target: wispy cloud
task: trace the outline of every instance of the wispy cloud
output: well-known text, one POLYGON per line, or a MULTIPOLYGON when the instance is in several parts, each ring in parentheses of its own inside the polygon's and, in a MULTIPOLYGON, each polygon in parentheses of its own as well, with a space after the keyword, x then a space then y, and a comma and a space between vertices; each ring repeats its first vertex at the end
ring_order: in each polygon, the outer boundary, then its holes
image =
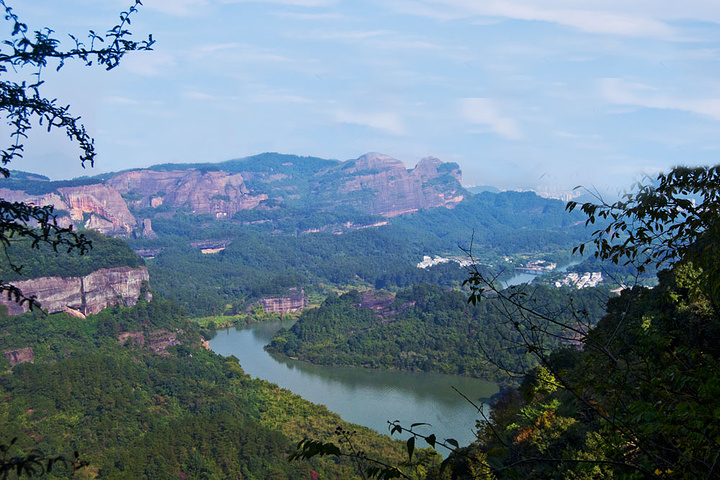
POLYGON ((690 112, 710 117, 716 120, 720 120, 720 98, 681 98, 664 94, 656 88, 645 84, 630 82, 615 78, 608 78, 600 81, 600 90, 603 97, 608 101, 615 104, 657 109, 666 109, 690 112))
POLYGON ((340 123, 354 124, 374 128, 396 136, 404 135, 406 131, 401 118, 397 114, 388 112, 384 113, 366 113, 350 112, 343 110, 339 110, 335 112, 335 120, 340 123))
POLYGON ((193 100, 208 101, 214 101, 218 99, 218 97, 204 92, 192 90, 182 92, 183 97, 189 99, 193 100))
POLYGON ((672 39, 679 38, 677 30, 665 21, 660 14, 662 10, 648 5, 647 11, 625 8, 617 3, 608 2, 598 3, 591 8, 569 7, 573 2, 559 2, 555 0, 489 0, 485 1, 469 0, 400 0, 390 4, 403 13, 426 16, 444 20, 455 18, 482 17, 490 17, 495 21, 502 18, 518 20, 550 22, 586 32, 627 36, 672 39))
POLYGON ((137 100, 126 97, 118 96, 108 96, 103 99, 105 103, 117 105, 138 105, 142 103, 137 100))
POLYGON ((249 100, 259 103, 271 103, 294 104, 307 104, 314 103, 314 101, 310 99, 296 95, 279 93, 265 93, 263 94, 259 94, 252 96, 249 100))
POLYGON ((234 62, 261 62, 284 63, 292 63, 296 61, 291 58, 277 53, 271 49, 239 43, 221 43, 216 44, 201 46, 194 51, 195 56, 204 57, 208 55, 220 55, 223 62, 231 61, 234 62))
POLYGON ((162 76, 166 74, 177 65, 175 58, 170 55, 156 51, 149 52, 141 52, 141 54, 129 56, 123 59, 122 67, 128 71, 137 75, 148 77, 155 77, 162 76))
POLYGON ((337 31, 316 30, 308 32, 294 33, 291 37, 306 40, 313 40, 333 42, 344 42, 360 44, 365 44, 376 51, 403 50, 442 51, 444 47, 417 36, 404 35, 391 30, 371 30, 337 31))
POLYGON ((304 38, 315 40, 362 40, 370 38, 386 37, 392 34, 393 32, 389 30, 368 30, 346 31, 318 31, 306 32, 300 35, 304 38))
POLYGON ((338 13, 307 13, 287 12, 279 11, 274 13, 275 16, 281 18, 286 18, 294 20, 309 21, 336 21, 341 20, 346 18, 346 16, 338 13))
POLYGON ((338 0, 221 0, 221 3, 229 4, 238 3, 249 3, 272 4, 276 4, 306 7, 324 7, 334 5, 338 3, 338 0))
POLYGON ((484 125, 490 128, 491 131, 509 140, 520 140, 522 136, 516 121, 512 118, 503 114, 496 100, 488 98, 465 98, 460 100, 460 112, 462 117, 467 121, 474 124, 484 125))
POLYGON ((208 2, 205 0, 143 0, 143 7, 159 11, 163 13, 179 16, 183 16, 196 15, 207 7, 208 2))

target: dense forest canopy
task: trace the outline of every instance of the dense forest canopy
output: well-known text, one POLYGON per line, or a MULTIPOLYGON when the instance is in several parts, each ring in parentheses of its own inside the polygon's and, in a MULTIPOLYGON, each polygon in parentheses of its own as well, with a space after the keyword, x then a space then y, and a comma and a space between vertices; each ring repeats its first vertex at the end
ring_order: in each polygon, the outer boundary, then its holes
MULTIPOLYGON (((582 347, 564 344, 549 350, 542 342, 555 332, 540 329, 540 334, 522 336, 527 351, 535 356, 539 366, 527 373, 519 389, 507 389, 495 404, 491 416, 479 424, 478 440, 469 446, 454 449, 455 453, 427 478, 535 478, 539 479, 658 478, 717 478, 720 455, 720 426, 717 421, 720 393, 720 307, 718 266, 718 224, 717 198, 720 193, 720 166, 678 169, 659 175, 655 182, 643 184, 616 204, 582 205, 591 225, 598 218, 609 218, 610 225, 596 231, 592 242, 597 248, 597 257, 619 263, 638 261, 668 267, 659 272, 659 284, 656 288, 634 287, 609 300, 606 315, 580 339, 582 347)), ((519 299, 507 295, 509 317, 505 319, 520 335, 524 331, 517 318, 519 299)), ((479 288, 484 278, 476 271, 470 284, 479 288)), ((414 435, 435 446, 435 436, 414 435)), ((487 302, 482 294, 473 297, 480 305, 487 302)), ((393 475, 406 476, 397 469, 388 469, 393 475)), ((411 458, 415 442, 407 444, 411 458)), ((560 324, 565 323, 560 317, 553 317, 560 324)))
MULTIPOLYGON (((278 332, 268 347, 269 351, 320 364, 385 368, 467 375, 511 384, 514 377, 538 363, 520 342, 496 300, 491 298, 479 305, 469 305, 466 293, 426 284, 411 287, 393 294, 349 292, 341 296, 330 295, 319 308, 305 311, 290 330, 278 332)), ((570 301, 587 312, 589 323, 595 324, 604 313, 609 291, 602 289, 573 290, 525 286, 516 293, 542 298, 542 307, 528 300, 528 305, 547 314, 560 315, 570 301)))

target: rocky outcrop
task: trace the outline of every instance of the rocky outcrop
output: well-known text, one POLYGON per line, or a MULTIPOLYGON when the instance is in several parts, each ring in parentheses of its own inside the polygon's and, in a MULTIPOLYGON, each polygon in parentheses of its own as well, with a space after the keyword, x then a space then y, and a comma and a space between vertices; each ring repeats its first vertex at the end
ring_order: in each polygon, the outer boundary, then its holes
POLYGON ((151 219, 144 219, 142 222, 142 237, 149 239, 152 239, 157 238, 157 234, 152 230, 152 224, 151 219))
POLYGON ((127 205, 117 190, 108 185, 102 184, 93 184, 74 187, 68 187, 57 189, 63 200, 69 207, 71 217, 73 221, 82 223, 85 228, 97 230, 104 234, 128 235, 135 229, 137 222, 135 218, 128 209, 127 205))
MULTIPOLYGON (((122 172, 93 184, 58 188, 54 193, 32 195, 20 190, 0 189, 0 198, 42 205, 54 205, 63 226, 74 224, 112 236, 155 238, 151 220, 160 217, 171 217, 178 212, 190 214, 207 214, 218 220, 231 219, 239 212, 246 210, 271 211, 290 204, 329 210, 348 205, 360 211, 389 218, 423 209, 444 207, 451 208, 464 198, 465 192, 461 186, 461 172, 456 164, 443 162, 433 157, 424 158, 412 169, 408 170, 400 160, 378 153, 369 153, 356 159, 343 162, 290 156, 281 163, 265 160, 240 159, 216 166, 210 165, 195 168, 145 169, 122 172), (138 220, 130 210, 141 215, 138 220), (227 168, 230 172, 218 169, 227 168)), ((259 223, 271 221, 258 212, 249 223, 259 223)), ((335 230, 331 225, 317 227, 317 231, 335 230)), ((35 189, 40 192, 53 187, 49 184, 40 189, 35 189)))
MULTIPOLYGON (((45 277, 12 283, 19 288, 25 296, 34 295, 41 304, 42 308, 51 313, 63 311, 70 309, 83 315, 98 313, 106 307, 119 304, 131 306, 136 304, 143 290, 143 283, 149 282, 149 275, 146 267, 133 268, 129 267, 102 269, 83 277, 72 277, 68 278, 54 277, 45 277)), ((8 307, 8 314, 15 315, 28 311, 26 304, 20 305, 8 299, 3 297, 0 302, 8 307)), ((146 293, 148 301, 151 294, 146 293)))
POLYGON ((230 218, 239 211, 256 208, 264 200, 269 197, 264 193, 252 195, 247 187, 241 174, 231 174, 221 171, 202 171, 194 169, 159 171, 151 170, 138 170, 121 173, 110 180, 109 184, 123 194, 129 194, 133 206, 158 208, 162 205, 195 214, 209 214, 218 219, 230 218))
POLYGON ((282 314, 300 311, 308 305, 304 293, 304 289, 301 288, 299 291, 292 289, 288 295, 275 297, 264 297, 257 303, 263 306, 264 311, 269 312, 274 312, 282 314))
POLYGON ((62 227, 67 227, 74 224, 68 212, 70 208, 57 193, 52 193, 41 195, 31 195, 21 190, 12 190, 5 188, 0 188, 0 198, 10 202, 21 202, 38 206, 53 206, 57 215, 57 223, 62 227))
POLYGON ((34 363, 34 353, 31 347, 27 347, 14 350, 7 350, 3 352, 3 357, 10 361, 11 365, 14 366, 18 364, 27 362, 34 363))
POLYGON ((56 193, 52 193, 41 195, 32 195, 20 190, 0 189, 0 198, 13 202, 21 202, 41 206, 52 205, 58 215, 57 219, 60 226, 66 227, 76 223, 84 228, 96 230, 104 234, 127 236, 135 229, 136 221, 121 196, 114 188, 101 184, 59 188, 56 193))
POLYGON ((461 185, 461 173, 457 165, 445 163, 434 157, 423 158, 413 170, 407 170, 401 161, 383 154, 371 153, 345 163, 340 169, 347 176, 338 192, 347 196, 349 201, 369 213, 390 217, 414 212, 422 209, 444 207, 451 208, 464 199, 464 192, 461 185))
POLYGON ((167 349, 173 346, 181 345, 177 338, 177 334, 166 330, 156 330, 146 334, 142 332, 124 332, 119 335, 118 340, 121 345, 129 346, 133 346, 141 348, 146 348, 157 354, 167 354, 167 349))

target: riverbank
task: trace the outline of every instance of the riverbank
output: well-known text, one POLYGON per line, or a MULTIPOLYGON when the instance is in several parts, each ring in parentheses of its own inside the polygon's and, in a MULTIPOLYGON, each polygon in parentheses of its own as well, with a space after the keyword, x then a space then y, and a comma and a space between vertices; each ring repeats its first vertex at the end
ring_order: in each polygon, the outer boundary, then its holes
POLYGON ((474 441, 475 422, 480 416, 474 407, 456 392, 455 388, 489 412, 487 405, 490 397, 498 391, 498 385, 467 377, 429 373, 372 370, 359 368, 319 366, 270 355, 263 348, 281 327, 289 328, 291 321, 252 324, 248 326, 220 331, 210 342, 212 350, 223 355, 232 355, 238 358, 244 371, 252 376, 275 383, 312 402, 324 405, 347 421, 363 425, 383 434, 388 434, 388 421, 398 420, 405 425, 422 422, 431 424, 423 428, 429 433, 435 433, 438 438, 455 438, 462 446, 474 441))

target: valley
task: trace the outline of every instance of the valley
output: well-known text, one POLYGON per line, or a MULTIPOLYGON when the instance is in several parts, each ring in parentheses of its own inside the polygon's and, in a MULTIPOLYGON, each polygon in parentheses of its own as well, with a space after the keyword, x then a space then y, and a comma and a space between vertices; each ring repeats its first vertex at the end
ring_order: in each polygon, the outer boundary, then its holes
MULTIPOLYGON (((7 363, 0 384, 5 396, 6 430, 23 439, 18 448, 26 452, 35 437, 42 451, 64 453, 63 440, 82 424, 89 439, 75 444, 87 456, 87 476, 105 478, 134 474, 163 475, 170 471, 254 474, 271 471, 294 479, 323 471, 327 478, 352 478, 356 474, 347 462, 314 461, 310 464, 260 463, 250 452, 245 464, 232 461, 215 446, 199 452, 191 446, 208 441, 199 430, 205 421, 238 433, 226 448, 250 450, 246 433, 261 426, 269 437, 256 437, 255 448, 276 445, 270 458, 283 459, 303 437, 332 441, 335 425, 358 430, 357 441, 394 464, 402 457, 404 443, 343 422, 351 420, 387 434, 387 420, 436 423, 437 434, 469 444, 474 438, 475 408, 450 388, 461 388, 474 402, 485 403, 497 390, 517 387, 522 377, 513 373, 535 368, 537 361, 519 346, 519 338, 493 297, 477 307, 467 303, 469 289, 463 286, 472 266, 501 286, 529 279, 534 283, 512 287, 542 300, 544 311, 551 315, 569 301, 585 312, 587 326, 601 319, 611 284, 583 289, 555 287, 555 273, 524 278, 524 265, 565 264, 581 273, 591 264, 570 257, 571 248, 589 238, 580 214, 566 212, 564 203, 527 192, 470 193, 462 187, 458 166, 427 158, 410 170, 386 155, 370 154, 345 162, 272 153, 216 164, 168 165, 55 183, 27 175, 8 179, 2 194, 21 201, 51 202, 61 224, 77 226, 93 242, 93 249, 81 256, 13 243, 8 251, 24 269, 4 268, 3 277, 39 300, 50 316, 4 301, 0 347, 7 363), (287 378, 278 369, 300 375, 286 387, 343 415, 343 419, 249 373, 283 385, 287 378), (105 432, 119 421, 126 425, 108 442, 90 431, 105 432), (85 368, 111 371, 116 385, 105 384, 85 368), (46 382, 68 385, 54 393, 42 389, 46 382), (290 328, 272 331, 282 318, 295 322, 290 328), (168 429, 181 428, 187 437, 167 438, 168 429), (253 325, 233 336, 222 327, 253 325), (81 387, 63 375, 80 375, 88 381, 81 387), (433 397, 421 396, 428 383, 433 385, 433 397), (46 420, 36 422, 34 415, 41 410, 46 420)), ((429 465, 437 465, 442 457, 424 452, 429 465)))

